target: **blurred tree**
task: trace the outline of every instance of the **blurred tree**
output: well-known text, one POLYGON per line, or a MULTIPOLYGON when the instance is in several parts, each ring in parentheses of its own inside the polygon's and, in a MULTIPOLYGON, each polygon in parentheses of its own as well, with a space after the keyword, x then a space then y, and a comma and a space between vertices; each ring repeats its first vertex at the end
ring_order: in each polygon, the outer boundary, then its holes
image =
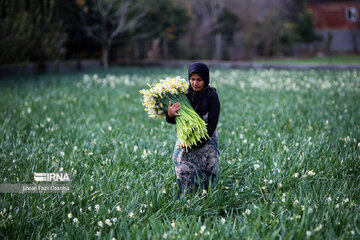
POLYGON ((215 26, 213 31, 215 35, 215 50, 214 59, 223 59, 223 50, 222 43, 224 42, 226 48, 230 46, 232 42, 234 35, 236 31, 240 30, 241 26, 238 18, 237 15, 232 12, 228 9, 227 8, 223 8, 221 13, 220 13, 218 17, 216 26, 215 26))
POLYGON ((31 53, 32 49, 36 48, 37 42, 32 40, 38 38, 38 36, 34 36, 34 32, 36 32, 33 25, 29 25, 30 19, 29 15, 26 11, 22 13, 16 13, 5 18, 3 18, 0 24, 0 37, 2 40, 0 47, 1 56, 0 61, 1 64, 10 63, 21 62, 29 60, 31 53))
POLYGON ((252 58, 254 54, 254 50, 256 49, 257 43, 256 33, 256 29, 254 26, 253 28, 249 28, 243 31, 242 36, 245 51, 244 52, 244 59, 248 60, 252 58))
POLYGON ((94 58, 97 58, 96 52, 99 51, 99 44, 95 42, 92 38, 88 37, 83 27, 83 25, 79 15, 79 9, 84 12, 88 12, 88 8, 85 4, 85 0, 72 0, 68 1, 55 1, 57 11, 59 12, 59 17, 62 20, 63 26, 68 35, 68 39, 65 45, 66 49, 66 58, 69 59, 94 58))
POLYGON ((80 14, 84 29, 89 37, 102 45, 102 59, 103 67, 107 70, 108 64, 109 52, 112 46, 113 42, 119 35, 128 31, 132 31, 144 23, 144 17, 148 11, 149 7, 147 0, 138 0, 134 1, 126 0, 88 0, 82 7, 80 14), (87 11, 83 10, 87 9, 87 11))
POLYGON ((285 55, 293 55, 293 44, 300 41, 300 38, 297 32, 296 31, 296 25, 293 23, 289 22, 285 22, 279 34, 279 41, 281 48, 282 53, 285 55))
MULTIPOLYGON (((293 50, 293 44, 302 41, 301 37, 298 32, 298 26, 295 24, 285 20, 285 18, 282 12, 276 11, 269 11, 263 15, 265 16, 257 22, 255 26, 249 30, 245 32, 244 37, 244 43, 246 48, 249 52, 253 49, 255 49, 259 55, 267 57, 281 53, 288 55, 292 54, 293 50)), ((250 56, 250 53, 246 54, 250 56)))
POLYGON ((153 7, 153 11, 155 9, 149 17, 149 21, 154 27, 157 26, 158 31, 154 33, 160 37, 162 44, 162 48, 163 56, 166 60, 169 56, 169 44, 173 45, 181 34, 185 32, 186 28, 189 18, 186 14, 186 10, 178 5, 173 1, 165 0, 158 0, 155 7, 153 7))
POLYGON ((312 19, 310 11, 306 9, 305 8, 302 12, 298 13, 298 17, 296 23, 296 33, 297 33, 299 37, 298 42, 308 43, 306 44, 311 43, 317 40, 318 38, 314 32, 312 19))
POLYGON ((268 57, 273 54, 274 54, 279 50, 279 46, 280 34, 284 28, 283 21, 278 11, 272 11, 274 12, 269 12, 265 14, 264 18, 261 19, 257 24, 255 32, 256 35, 253 38, 256 42, 257 49, 266 57, 268 57))
POLYGON ((303 43, 308 44, 320 39, 314 34, 312 19, 310 13, 306 8, 303 0, 283 0, 284 6, 277 11, 267 11, 260 20, 257 21, 255 26, 245 31, 244 38, 244 43, 248 52, 251 52, 251 49, 256 49, 258 54, 268 57, 280 53, 287 55, 292 55, 295 51, 295 47, 297 43, 303 43))
POLYGON ((298 22, 299 14, 300 13, 304 11, 305 7, 305 0, 283 0, 282 6, 283 5, 282 11, 284 16, 284 20, 287 22, 296 23, 298 22))
POLYGON ((0 64, 9 63, 21 62, 30 60, 42 62, 46 60, 50 60, 59 59, 65 50, 63 46, 67 38, 67 36, 63 28, 61 21, 59 21, 55 7, 54 0, 35 0, 31 1, 21 0, 3 0, 0 4, 1 8, 0 35, 2 42, 0 49, 1 55, 0 60, 0 64))
MULTIPOLYGON (((161 56, 166 60, 171 54, 173 57, 177 49, 177 41, 180 35, 184 33, 186 29, 189 18, 186 14, 186 10, 174 0, 152 0, 149 10, 145 17, 146 21, 134 32, 132 32, 130 38, 138 40, 144 43, 144 41, 148 41, 151 48, 147 50, 147 58, 154 54, 159 57, 161 56), (154 53, 156 48, 160 52, 154 53)), ((139 47, 137 43, 136 47, 139 47)))
POLYGON ((293 46, 296 43, 302 43, 309 44, 322 39, 314 33, 314 29, 311 14, 309 10, 307 9, 305 0, 284 0, 283 10, 284 16, 286 22, 292 29, 287 28, 287 33, 291 32, 292 36, 290 34, 286 34, 286 40, 288 44, 287 47, 293 46))
POLYGON ((185 35, 186 43, 184 48, 184 52, 189 56, 186 57, 193 58, 207 58, 211 56, 215 48, 211 43, 215 37, 215 30, 218 29, 219 24, 218 21, 219 17, 223 12, 224 6, 223 1, 217 0, 188 0, 183 3, 187 9, 187 13, 190 17, 190 21, 188 26, 188 30, 185 35))

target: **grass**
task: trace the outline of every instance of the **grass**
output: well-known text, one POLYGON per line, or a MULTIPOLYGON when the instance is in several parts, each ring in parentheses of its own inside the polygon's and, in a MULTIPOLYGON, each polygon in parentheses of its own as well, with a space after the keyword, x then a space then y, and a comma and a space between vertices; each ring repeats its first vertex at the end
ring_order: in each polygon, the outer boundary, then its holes
POLYGON ((360 71, 319 71, 229 70, 211 69, 211 84, 217 88, 221 103, 221 114, 218 126, 221 169, 216 182, 207 193, 196 195, 184 194, 176 201, 177 190, 176 179, 171 157, 175 140, 175 127, 159 119, 153 120, 146 116, 139 91, 149 83, 168 76, 186 76, 186 69, 134 68, 113 68, 106 74, 100 70, 86 73, 40 75, 42 76, 8 78, 0 81, 0 179, 1 183, 34 183, 33 172, 70 172, 72 176, 72 193, 35 194, 0 193, 0 238, 5 239, 162 239, 358 239, 360 235, 359 181, 360 171, 360 71))
POLYGON ((360 55, 345 55, 341 56, 334 56, 328 57, 330 56, 322 57, 298 58, 282 58, 266 59, 262 59, 256 60, 253 62, 264 63, 269 63, 290 64, 360 64, 360 55))

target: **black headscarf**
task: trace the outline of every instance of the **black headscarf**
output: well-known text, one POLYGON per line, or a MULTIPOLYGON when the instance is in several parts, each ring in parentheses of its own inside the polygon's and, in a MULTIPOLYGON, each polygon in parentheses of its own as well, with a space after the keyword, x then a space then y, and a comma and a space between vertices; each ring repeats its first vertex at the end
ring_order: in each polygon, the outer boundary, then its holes
POLYGON ((204 83, 204 87, 208 86, 209 84, 209 69, 206 64, 199 62, 195 62, 191 64, 190 64, 188 72, 188 76, 190 79, 191 74, 195 73, 199 74, 202 79, 203 79, 204 83))

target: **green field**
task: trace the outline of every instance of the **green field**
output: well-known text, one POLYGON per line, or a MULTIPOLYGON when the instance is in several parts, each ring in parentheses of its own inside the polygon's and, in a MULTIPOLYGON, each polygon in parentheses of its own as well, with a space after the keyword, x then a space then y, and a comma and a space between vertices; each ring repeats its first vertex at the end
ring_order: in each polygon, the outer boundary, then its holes
POLYGON ((135 68, 114 68, 106 73, 100 70, 86 73, 58 74, 0 79, 0 179, 1 183, 34 183, 34 172, 70 172, 72 176, 72 193, 34 193, 30 194, 12 193, 0 193, 0 239, 7 239, 163 239, 360 239, 360 71, 296 71, 211 69, 211 84, 217 88, 221 103, 221 113, 218 126, 221 170, 215 184, 208 192, 197 195, 184 194, 176 201, 177 183, 171 157, 176 138, 174 126, 160 119, 154 120, 147 117, 139 90, 161 78, 177 76, 186 77, 187 69, 135 68))

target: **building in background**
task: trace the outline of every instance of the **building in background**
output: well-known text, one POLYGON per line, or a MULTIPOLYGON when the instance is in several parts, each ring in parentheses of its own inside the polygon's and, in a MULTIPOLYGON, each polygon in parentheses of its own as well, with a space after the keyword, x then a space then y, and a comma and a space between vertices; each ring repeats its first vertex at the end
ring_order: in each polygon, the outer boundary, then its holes
POLYGON ((318 0, 307 0, 307 8, 311 11, 313 20, 315 33, 321 36, 323 41, 319 45, 317 49, 321 51, 343 53, 359 53, 360 43, 359 10, 360 12, 360 1, 356 0, 350 1, 318 0))

